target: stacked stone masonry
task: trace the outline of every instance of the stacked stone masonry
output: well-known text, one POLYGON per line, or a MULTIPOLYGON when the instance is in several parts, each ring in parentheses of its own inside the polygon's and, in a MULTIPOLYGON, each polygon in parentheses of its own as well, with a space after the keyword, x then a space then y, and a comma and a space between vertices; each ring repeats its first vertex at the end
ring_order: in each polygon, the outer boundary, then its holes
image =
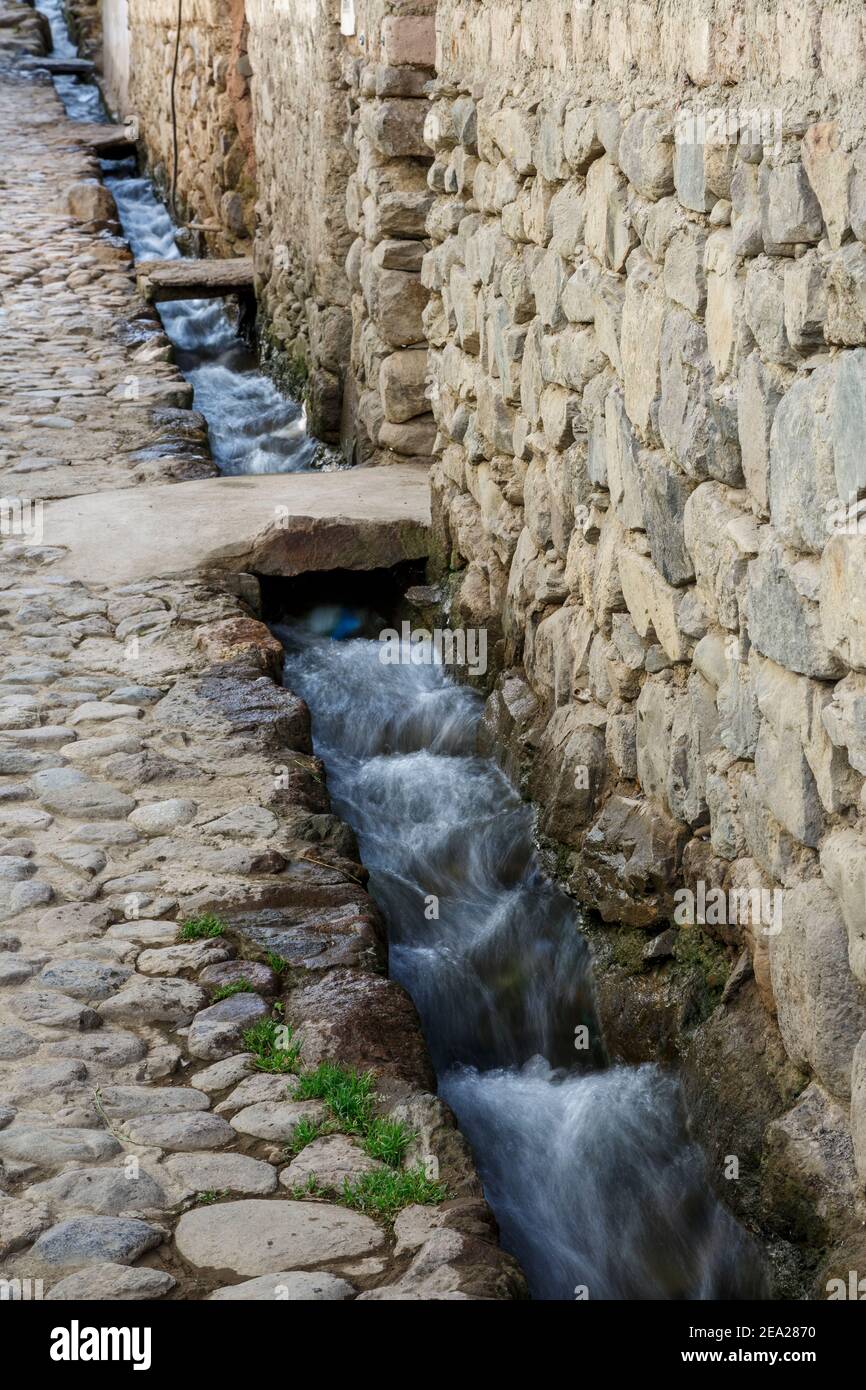
POLYGON ((424 318, 428 295, 419 271, 429 243, 425 239, 426 218, 434 202, 430 154, 423 138, 428 109, 426 94, 435 56, 434 7, 431 0, 371 4, 358 8, 344 63, 345 82, 350 92, 350 137, 356 162, 347 193, 348 223, 355 238, 348 253, 347 270, 352 292, 351 403, 352 452, 358 461, 429 461, 435 438, 435 427, 426 390, 426 350, 424 318))
MULTIPOLYGON (((253 233, 256 186, 244 0, 183 0, 176 77, 174 81, 176 120, 172 120, 171 95, 178 27, 178 0, 102 0, 102 66, 107 100, 120 117, 135 116, 151 173, 165 195, 176 182, 177 213, 198 236, 193 244, 204 246, 214 255, 249 254, 253 233), (175 133, 178 149, 176 181, 174 166, 175 133)), ((91 8, 72 0, 71 7, 86 24, 88 52, 96 50, 91 8)))
POLYGON ((775 1061, 754 1162, 803 1163, 802 1107, 823 1115, 817 1168, 843 1168, 848 1196, 823 1231, 828 1245, 862 1228, 866 1166, 866 518, 866 142, 858 84, 866 70, 866 28, 860 6, 791 6, 784 19, 757 5, 641 6, 468 3, 439 5, 437 83, 426 128, 438 196, 426 224, 433 246, 424 259, 430 390, 440 443, 432 480, 440 562, 452 622, 490 631, 501 675, 488 707, 490 739, 540 806, 540 828, 571 891, 606 921, 657 932, 674 917, 676 888, 781 891, 781 930, 768 930, 753 912, 705 924, 763 1006, 759 1063, 739 1055, 744 1074, 763 1068, 780 1032, 791 1068, 775 1061))

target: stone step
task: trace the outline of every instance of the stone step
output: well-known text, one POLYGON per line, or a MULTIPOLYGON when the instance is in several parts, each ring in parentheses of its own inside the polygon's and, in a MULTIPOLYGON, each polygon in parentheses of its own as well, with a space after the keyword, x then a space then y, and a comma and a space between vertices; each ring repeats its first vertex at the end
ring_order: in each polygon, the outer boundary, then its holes
POLYGON ((128 128, 120 125, 104 124, 82 124, 75 126, 75 135, 79 143, 92 151, 102 159, 122 159, 133 155, 136 149, 135 142, 128 128))
POLYGON ((30 57, 20 60, 20 66, 27 69, 42 69, 55 76, 64 75, 85 77, 93 75, 95 64, 90 60, 74 58, 40 57, 30 57))
POLYGON ((423 558, 428 553, 430 520, 429 471, 424 465, 410 464, 333 471, 216 478, 72 497, 47 505, 44 520, 44 544, 69 549, 63 563, 63 575, 104 583, 122 583, 215 570, 243 571, 288 576, 319 570, 385 568, 404 560, 423 558))
POLYGON ((231 294, 253 292, 253 258, 241 257, 230 259, 208 259, 152 260, 140 262, 136 269, 138 290, 147 301, 152 303, 176 300, 220 297, 231 294))

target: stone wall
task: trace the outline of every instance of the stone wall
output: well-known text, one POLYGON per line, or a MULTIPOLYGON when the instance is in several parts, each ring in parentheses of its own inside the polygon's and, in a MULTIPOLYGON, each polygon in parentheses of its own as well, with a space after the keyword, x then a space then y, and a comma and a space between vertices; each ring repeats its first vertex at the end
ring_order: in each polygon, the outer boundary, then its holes
POLYGON ((561 3, 441 2, 437 15, 437 85, 427 125, 436 198, 426 226, 433 245, 423 261, 432 403, 441 446, 432 477, 439 566, 452 622, 489 629, 500 675, 488 706, 488 739, 540 807, 540 830, 569 889, 611 927, 594 931, 614 1054, 679 1057, 714 1164, 739 1155, 745 1182, 720 1184, 743 1215, 797 1244, 832 1248, 841 1268, 862 1231, 866 1177, 866 523, 858 520, 866 490, 866 146, 862 84, 866 69, 865 13, 854 3, 561 3))
POLYGON ((113 112, 125 116, 131 112, 129 88, 130 80, 130 40, 128 6, 129 0, 101 0, 101 49, 99 61, 102 74, 102 85, 107 103, 113 112))
POLYGON ((297 391, 305 387, 312 431, 333 443, 339 439, 344 378, 351 332, 345 260, 351 239, 346 222, 345 192, 352 159, 344 141, 346 127, 345 94, 341 89, 341 42, 339 30, 339 0, 310 0, 302 5, 283 0, 247 0, 255 139, 259 191, 255 245, 255 260, 261 319, 267 355, 277 375, 297 391))
MULTIPOLYGON (((252 140, 244 0, 182 0, 181 43, 175 88, 177 112, 178 164, 176 187, 178 216, 200 234, 204 245, 214 255, 249 254, 252 234, 255 197, 255 163, 252 140)), ((172 188, 174 167, 171 92, 178 8, 177 0, 103 0, 104 60, 106 91, 120 115, 135 114, 151 171, 164 194, 172 188)))
POLYGON ((356 164, 347 188, 347 218, 354 237, 346 265, 352 292, 351 402, 347 411, 348 448, 359 461, 430 461, 436 430, 427 397, 424 313, 428 296, 420 277, 421 261, 430 244, 425 239, 426 218, 434 199, 428 180, 431 159, 422 133, 428 109, 426 87, 433 74, 435 0, 376 0, 356 7, 346 28, 345 80, 348 87, 352 143, 356 164))

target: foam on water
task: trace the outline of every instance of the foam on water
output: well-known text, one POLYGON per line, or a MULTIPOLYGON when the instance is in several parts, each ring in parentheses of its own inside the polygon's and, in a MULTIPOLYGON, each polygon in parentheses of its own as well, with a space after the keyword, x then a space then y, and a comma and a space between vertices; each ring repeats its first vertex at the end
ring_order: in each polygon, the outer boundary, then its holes
POLYGON ((372 893, 389 922, 391 972, 410 992, 419 1010, 441 1089, 471 1144, 506 1246, 520 1258, 537 1299, 570 1299, 584 1285, 593 1299, 763 1297, 765 1286, 760 1253, 709 1190, 700 1151, 688 1134, 678 1083, 654 1066, 608 1068, 595 1012, 590 961, 575 905, 545 877, 534 852, 532 814, 497 768, 474 752, 482 705, 474 694, 450 680, 440 665, 384 665, 379 642, 361 639, 336 641, 298 624, 275 628, 286 646, 285 683, 311 705, 316 750, 326 763, 334 808, 356 830, 372 893), (589 1028, 590 1046, 575 1050, 575 1029, 589 1028))

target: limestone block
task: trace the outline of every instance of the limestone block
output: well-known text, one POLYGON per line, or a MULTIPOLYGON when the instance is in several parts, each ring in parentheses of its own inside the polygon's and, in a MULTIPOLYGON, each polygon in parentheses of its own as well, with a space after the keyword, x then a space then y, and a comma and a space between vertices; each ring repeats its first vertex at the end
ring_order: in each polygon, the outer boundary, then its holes
POLYGON ((781 543, 819 555, 828 538, 828 516, 837 493, 830 442, 830 425, 826 414, 828 394, 833 374, 831 368, 822 368, 794 382, 776 409, 770 437, 768 489, 770 518, 781 543))
POLYGON ((361 103, 360 122, 363 133, 378 152, 389 158, 419 157, 429 154, 424 138, 424 124, 427 112, 426 102, 419 100, 395 98, 361 103))
POLYGON ((756 554, 758 548, 757 531, 751 518, 744 510, 745 494, 708 481, 695 489, 687 500, 684 510, 684 531, 686 547, 694 565, 699 595, 707 612, 724 628, 735 632, 740 626, 741 591, 750 558, 756 554))
POLYGON ((585 236, 586 212, 586 193, 576 182, 566 183, 552 198, 549 206, 550 236, 549 246, 552 250, 567 258, 573 258, 582 250, 585 236))
POLYGON ((604 147, 598 135, 596 113, 594 106, 573 105, 566 109, 563 126, 563 152, 573 171, 582 174, 586 173, 590 165, 604 153, 604 147))
POLYGON ((788 340, 797 351, 808 352, 823 344, 825 327, 827 320, 827 297, 822 266, 817 251, 812 251, 799 259, 786 263, 784 270, 784 290, 785 326, 788 340))
MULTIPOLYGON (((840 580, 831 550, 838 542, 853 539, 836 537, 830 542, 823 555, 820 569, 821 601, 819 610, 814 561, 798 560, 772 539, 748 568, 746 604, 750 638, 760 652, 791 671, 821 679, 833 679, 845 673, 843 662, 836 653, 846 644, 843 632, 850 620, 839 610, 840 580)), ((862 584, 865 570, 861 559, 859 570, 862 584)))
POLYGON ((502 109, 491 116, 489 124, 491 133, 505 158, 510 161, 518 175, 524 177, 535 172, 534 153, 538 123, 537 118, 522 108, 516 106, 502 109))
POLYGON ((730 484, 739 483, 741 476, 735 412, 730 397, 713 389, 713 369, 709 359, 705 330, 683 309, 673 308, 665 315, 660 346, 661 392, 658 425, 662 442, 685 473, 699 480, 711 477, 730 484))
POLYGON ((544 178, 551 182, 561 182, 569 177, 570 169, 563 150, 563 127, 558 111, 554 109, 546 113, 541 120, 539 127, 535 157, 535 165, 544 178))
POLYGON ((810 185, 803 164, 796 162, 789 162, 770 168, 763 165, 760 172, 763 218, 763 232, 765 247, 790 244, 818 243, 824 230, 820 205, 810 185))
POLYGON ((830 697, 821 707, 821 719, 828 736, 836 748, 845 749, 850 766, 861 774, 866 775, 866 677, 852 672, 836 683, 828 693, 830 697))
POLYGON ((825 335, 828 343, 845 346, 858 346, 866 341, 866 247, 857 242, 843 247, 829 258, 827 269, 827 318, 825 335))
POLYGON ((592 324, 595 316, 595 295, 600 276, 598 268, 591 259, 582 259, 569 278, 562 295, 562 307, 567 319, 572 322, 582 324, 592 324))
POLYGON ((820 665, 832 667, 832 674, 843 674, 844 665, 866 671, 866 535, 837 534, 830 539, 821 557, 820 568, 820 607, 821 643, 826 645, 827 656, 820 665))
POLYGON ((619 164, 630 183, 638 192, 654 201, 674 191, 674 131, 672 119, 668 113, 652 109, 644 109, 635 113, 625 122, 619 144, 619 164))
POLYGON ((779 363, 795 363, 797 359, 789 342, 785 327, 785 292, 784 269, 775 257, 762 256, 751 262, 746 272, 743 308, 744 319, 765 361, 779 363))
POLYGON ((588 825, 596 811, 599 793, 605 773, 605 713, 599 706, 570 703, 557 708, 545 726, 530 784, 530 794, 543 808, 539 814, 542 832, 563 843, 576 845, 580 842, 582 830, 588 825))
POLYGON ((757 168, 747 163, 739 163, 735 169, 731 183, 733 251, 737 257, 752 257, 760 255, 763 251, 762 220, 757 168))
POLYGON ((866 350, 841 353, 834 360, 829 403, 830 433, 837 498, 846 503, 866 489, 866 385, 866 350))
MULTIPOLYGON (((502 265, 499 284, 500 293, 506 304, 512 321, 517 324, 529 322, 535 314, 536 302, 531 279, 534 268, 530 260, 529 251, 513 256, 502 265)), ((541 254, 547 256, 550 252, 541 254)))
POLYGON ((761 512, 766 515, 769 510, 769 465, 771 432, 776 412, 785 390, 785 380, 779 369, 763 364, 759 353, 753 352, 742 363, 738 377, 738 429, 743 473, 748 491, 761 512))
POLYGON ((866 985, 866 844, 857 830, 842 826, 826 836, 821 848, 820 860, 823 876, 836 898, 848 934, 848 959, 852 973, 862 985, 866 985))
POLYGON ((854 1049, 866 1029, 866 992, 849 970, 847 936, 835 895, 822 880, 811 880, 786 891, 782 910, 782 930, 770 937, 770 962, 780 1030, 789 1056, 801 1069, 813 1071, 822 1084, 834 1095, 846 1100, 851 1095, 851 1074, 854 1049))
POLYGON ((473 354, 478 353, 480 345, 479 326, 478 297, 466 272, 458 265, 453 265, 449 276, 447 301, 453 309, 456 322, 458 342, 463 351, 473 354))
POLYGON ((404 16, 387 16, 381 22, 381 50, 384 63, 395 66, 408 65, 433 67, 435 60, 435 15, 408 15, 404 16))
POLYGON ((590 649, 594 633, 592 615, 580 606, 563 606, 540 622, 531 641, 527 636, 526 669, 532 687, 556 706, 570 705, 587 674, 590 649))
POLYGON ((426 391, 427 350, 419 349, 395 353, 385 358, 380 367, 379 383, 384 413, 387 420, 399 423, 426 412, 429 407, 426 391))
POLYGON ((714 689, 696 669, 689 674, 686 696, 676 701, 672 720, 670 763, 667 778, 667 804, 675 819, 693 827, 707 822, 709 818, 706 796, 707 760, 719 746, 719 722, 714 689))
POLYGON ((861 242, 866 243, 866 145, 861 144, 853 154, 851 177, 849 185, 849 211, 851 226, 855 236, 861 242))
POLYGON ((515 325, 511 323, 504 299, 496 298, 489 321, 492 352, 503 396, 508 401, 519 400, 523 364, 529 331, 526 325, 515 325))
POLYGON ((668 583, 677 586, 690 582, 694 577, 694 566, 686 545, 684 529, 684 512, 687 499, 694 485, 669 463, 662 451, 642 450, 638 457, 638 475, 642 506, 642 515, 649 542, 653 563, 668 583))
POLYGON ((565 314, 563 304, 563 297, 569 274, 565 261, 554 251, 550 249, 543 253, 531 275, 530 282, 538 313, 544 327, 558 328, 565 322, 565 314))
POLYGON ((777 734, 766 721, 761 725, 755 752, 755 771, 759 793, 768 809, 796 840, 811 847, 817 846, 824 829, 824 818, 814 779, 805 757, 801 742, 795 733, 785 730, 777 734))
POLYGON ((666 304, 662 280, 656 271, 644 266, 627 276, 623 305, 620 344, 625 407, 632 424, 645 436, 651 432, 651 423, 657 411, 660 394, 660 347, 666 304))
POLYGON ((477 110, 475 101, 467 96, 461 96, 453 102, 451 108, 451 113, 455 134, 458 142, 470 151, 477 151, 478 128, 477 121, 477 110))
POLYGON ((593 319, 598 346, 607 358, 620 380, 623 374, 620 346, 625 290, 621 277, 610 275, 601 275, 597 281, 593 309, 593 319))
POLYGON ((612 505, 626 529, 643 529, 644 522, 641 490, 637 459, 637 443, 625 411, 622 392, 616 387, 607 396, 605 406, 605 430, 608 484, 612 505))
POLYGON ((842 148, 838 123, 832 120, 816 123, 807 129, 801 145, 804 170, 819 203, 831 248, 835 250, 840 248, 850 227, 848 191, 852 168, 852 158, 849 152, 842 148))
POLYGON ((701 228, 688 224, 684 229, 676 233, 671 240, 664 258, 664 285, 668 297, 681 305, 697 318, 703 315, 707 304, 707 283, 704 268, 704 260, 707 236, 701 228))
POLYGON ((605 268, 620 272, 631 250, 636 243, 636 236, 628 214, 626 180, 608 157, 596 161, 590 166, 586 182, 586 220, 585 235, 587 248, 605 268))
POLYGON ((690 646, 677 624, 677 614, 683 595, 681 591, 668 584, 649 558, 633 550, 623 549, 619 556, 619 573, 623 598, 637 630, 642 637, 646 637, 653 631, 669 659, 676 662, 688 659, 690 646))
POLYGON ((724 376, 733 370, 741 330, 742 308, 744 293, 744 278, 739 274, 733 250, 733 234, 729 228, 723 228, 714 232, 708 239, 705 252, 705 263, 707 275, 707 298, 705 316, 709 356, 717 376, 724 376))
POLYGON ((850 1120, 855 1164, 861 1192, 866 1188, 866 1032, 854 1049, 852 1065, 851 1098, 850 1120))
POLYGON ((423 341, 423 330, 422 315, 428 299, 428 291, 421 283, 419 276, 402 271, 382 271, 378 278, 374 308, 376 323, 383 339, 392 347, 405 347, 423 341))
POLYGON ((542 378, 545 382, 563 385, 577 391, 582 391, 593 377, 599 373, 605 364, 605 358, 599 346, 595 332, 592 328, 569 325, 557 333, 545 335, 541 340, 540 350, 542 378))

